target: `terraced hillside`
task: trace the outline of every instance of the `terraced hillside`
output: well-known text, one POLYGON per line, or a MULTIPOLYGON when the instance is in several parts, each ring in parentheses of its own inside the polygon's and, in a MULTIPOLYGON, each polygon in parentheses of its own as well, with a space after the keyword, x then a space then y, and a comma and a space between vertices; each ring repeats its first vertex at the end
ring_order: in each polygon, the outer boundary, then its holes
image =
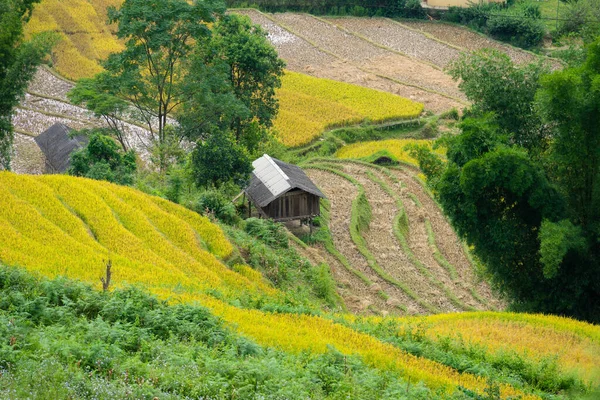
POLYGON ((319 249, 306 250, 308 258, 314 253, 328 261, 341 287, 340 292, 353 311, 400 314, 426 314, 430 313, 498 309, 503 304, 492 294, 488 285, 476 276, 474 267, 464 246, 458 239, 447 221, 418 178, 418 170, 407 166, 400 168, 385 168, 351 160, 315 159, 304 166, 314 180, 329 198, 329 209, 325 212, 331 233, 331 243, 319 249))
MULTIPOLYGON (((375 123, 417 118, 423 110, 422 104, 385 92, 325 79, 319 79, 302 74, 291 72, 287 72, 283 79, 283 86, 278 92, 280 103, 280 113, 274 124, 281 141, 287 146, 297 146, 309 142, 329 128, 357 124, 367 120, 375 123)), ((56 75, 52 70, 44 67, 39 69, 24 98, 13 117, 13 123, 16 131, 15 152, 13 159, 13 170, 18 173, 41 174, 43 166, 43 156, 33 139, 53 124, 59 122, 76 129, 106 126, 106 121, 97 118, 84 108, 69 103, 67 94, 73 87, 73 83, 56 75)), ((144 160, 148 159, 148 151, 150 144, 150 131, 139 122, 130 119, 122 122, 126 141, 144 160)))
MULTIPOLYGON (((354 315, 334 315, 323 312, 303 313, 270 312, 261 310, 261 305, 283 303, 282 294, 276 290, 255 270, 243 265, 227 266, 224 262, 234 250, 219 228, 206 219, 167 201, 111 184, 64 176, 31 177, 0 173, 0 263, 50 277, 62 276, 87 282, 97 287, 108 256, 113 262, 113 288, 131 283, 170 301, 200 304, 222 319, 228 328, 261 346, 308 357, 334 352, 357 357, 369 367, 388 375, 398 390, 418 393, 425 398, 471 398, 466 393, 483 393, 490 390, 489 373, 497 377, 494 387, 503 398, 539 399, 547 393, 560 394, 563 389, 592 390, 598 377, 597 365, 600 352, 600 327, 563 318, 502 313, 466 313, 417 318, 358 317, 354 315), (510 359, 516 366, 505 376, 502 367, 510 359), (477 346, 477 357, 469 356, 472 346, 477 346), (503 340, 511 334, 520 340, 503 340)), ((339 186, 350 198, 364 187, 373 210, 370 234, 360 229, 358 235, 378 235, 377 247, 359 247, 360 254, 334 240, 340 259, 350 260, 354 269, 362 256, 370 266, 359 273, 379 286, 377 293, 363 295, 366 302, 375 297, 373 308, 387 298, 387 307, 414 312, 468 308, 483 308, 484 303, 498 304, 486 294, 485 285, 461 286, 452 276, 470 282, 470 268, 464 255, 451 251, 452 241, 439 240, 449 232, 407 170, 381 170, 359 164, 322 161, 312 166, 311 174, 331 193, 327 181, 340 178, 339 186), (423 208, 423 221, 408 221, 409 236, 395 236, 406 255, 392 252, 396 244, 382 234, 393 228, 384 224, 390 214, 400 215, 400 199, 407 209, 423 208), (429 250, 420 248, 410 237, 425 234, 429 221, 436 238, 429 250), (422 273, 417 265, 395 263, 414 257, 427 264, 431 271, 416 282, 405 278, 422 273), (455 272, 444 271, 430 260, 439 253, 454 266, 455 272), (401 181, 406 185, 397 199, 385 197, 386 188, 401 181), (421 284, 431 290, 412 297, 421 284)), ((331 202, 331 230, 346 229, 342 225, 357 217, 348 214, 346 200, 331 202)), ((340 272, 346 275, 350 286, 355 276, 354 272, 340 272)), ((3 271, 1 288, 11 280, 3 271)), ((19 345, 30 339, 18 337, 19 345)), ((141 373, 138 367, 131 374, 141 373)))
POLYGON ((237 272, 226 267, 221 261, 231 256, 233 248, 220 229, 206 218, 160 198, 147 196, 129 188, 102 182, 56 175, 35 177, 3 172, 0 176, 0 261, 7 265, 17 265, 50 277, 63 275, 98 285, 108 259, 113 262, 113 283, 118 286, 138 282, 158 293, 178 292, 182 294, 199 293, 208 289, 222 291, 223 295, 237 296, 246 291, 259 295, 272 295, 276 292, 269 286, 252 274, 245 276, 248 268, 240 265, 237 272))
MULTIPOLYGON (((346 17, 324 18, 303 14, 288 13, 276 14, 261 13, 255 10, 235 10, 235 12, 249 16, 253 22, 259 24, 268 31, 272 42, 291 70, 386 91, 423 103, 426 109, 437 113, 454 107, 461 108, 466 104, 466 98, 457 88, 456 83, 443 70, 462 53, 490 47, 506 53, 517 62, 531 62, 537 59, 536 55, 495 41, 461 27, 440 23, 403 21, 399 22, 385 18, 360 18, 346 17)), ((556 60, 544 59, 555 67, 561 66, 556 60)))

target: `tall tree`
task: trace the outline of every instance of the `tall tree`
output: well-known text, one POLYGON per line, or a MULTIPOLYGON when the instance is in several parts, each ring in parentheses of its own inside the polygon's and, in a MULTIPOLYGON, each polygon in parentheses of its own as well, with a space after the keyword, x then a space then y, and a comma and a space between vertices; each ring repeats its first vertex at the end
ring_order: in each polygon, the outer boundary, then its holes
POLYGON ((116 23, 118 28, 117 36, 125 41, 125 49, 119 53, 111 54, 103 64, 106 71, 95 76, 95 87, 110 95, 115 96, 132 104, 140 119, 144 121, 151 133, 151 143, 147 145, 158 154, 158 165, 161 170, 165 170, 168 163, 167 149, 172 141, 166 136, 179 131, 167 128, 169 117, 185 100, 181 87, 188 70, 188 60, 196 42, 201 42, 210 35, 209 25, 215 21, 215 16, 224 12, 224 5, 217 0, 209 0, 189 2, 185 0, 125 0, 120 9, 108 8, 109 23, 116 23))
POLYGON ((245 115, 237 115, 231 120, 230 127, 235 134, 236 140, 240 141, 244 135, 252 131, 251 123, 256 122, 260 128, 270 128, 278 110, 278 102, 274 91, 281 86, 281 78, 285 64, 279 57, 275 49, 268 40, 266 32, 259 26, 252 24, 248 17, 231 14, 224 17, 215 25, 207 56, 223 60, 229 67, 229 79, 235 95, 245 106, 250 111, 245 115))
MULTIPOLYGON (((600 142, 600 38, 588 47, 587 59, 583 66, 565 69, 541 77, 534 106, 535 116, 549 131, 548 142, 541 153, 534 143, 516 141, 514 135, 502 128, 497 114, 481 114, 482 104, 476 101, 470 117, 461 123, 462 134, 446 140, 448 161, 444 169, 427 169, 437 197, 458 233, 474 246, 475 253, 485 264, 493 284, 506 294, 514 309, 567 315, 600 323, 600 142)), ((487 73, 479 70, 479 84, 486 85, 487 73)), ((523 107, 528 109, 531 105, 528 96, 523 107)), ((431 166, 430 155, 421 158, 431 166)), ((476 87, 477 79, 469 83, 476 87)))
POLYGON ((547 123, 554 127, 549 163, 552 175, 569 199, 575 223, 581 224, 584 228, 593 230, 600 235, 600 160, 600 38, 588 46, 588 55, 585 63, 581 67, 565 69, 543 77, 541 81, 541 89, 538 93, 538 99, 542 113, 547 123))
POLYGON ((492 112, 496 115, 496 123, 501 130, 508 134, 513 142, 530 150, 541 150, 547 144, 549 131, 541 121, 535 109, 535 94, 539 87, 540 76, 550 71, 541 62, 524 65, 515 65, 507 55, 496 50, 485 49, 471 54, 464 54, 452 64, 449 71, 453 78, 460 81, 459 86, 473 104, 471 111, 474 115, 483 113, 492 112))
POLYGON ((33 75, 37 67, 48 53, 56 39, 56 35, 48 34, 35 35, 30 41, 24 41, 23 25, 30 18, 34 5, 41 0, 0 0, 0 168, 10 170, 12 145, 14 137, 12 122, 12 114, 33 75))

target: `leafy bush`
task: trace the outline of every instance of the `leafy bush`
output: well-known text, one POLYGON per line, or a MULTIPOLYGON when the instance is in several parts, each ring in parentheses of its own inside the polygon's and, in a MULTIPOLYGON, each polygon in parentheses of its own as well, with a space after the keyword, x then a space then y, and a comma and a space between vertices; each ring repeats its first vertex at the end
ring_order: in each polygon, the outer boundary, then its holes
POLYGON ((439 128, 437 122, 438 121, 433 120, 431 121, 430 121, 421 129, 420 133, 420 137, 424 139, 429 139, 433 138, 437 136, 439 132, 439 128))
POLYGON ((445 112, 440 115, 440 119, 454 120, 457 121, 461 118, 460 117, 458 110, 455 108, 453 108, 445 112))
POLYGON ((250 218, 245 221, 244 230, 249 234, 253 236, 267 244, 276 248, 289 248, 289 241, 286 233, 282 225, 278 223, 276 223, 269 219, 250 218))
POLYGON ((100 180, 104 180, 125 185, 131 185, 133 182, 133 176, 136 170, 135 153, 131 150, 125 153, 120 150, 116 142, 102 130, 98 129, 82 133, 90 136, 87 146, 74 153, 71 157, 71 165, 69 168, 68 173, 75 176, 82 176, 93 179, 100 180))
POLYGON ((541 42, 543 38, 545 30, 544 26, 540 19, 527 14, 531 12, 536 13, 530 8, 524 8, 519 12, 515 12, 511 10, 502 10, 499 14, 490 16, 486 24, 486 28, 490 35, 498 39, 515 45, 524 48, 532 48, 538 46, 541 42))
MULTIPOLYGON (((406 388, 406 383, 399 379, 396 372, 382 372, 368 366, 358 357, 341 354, 332 347, 320 355, 292 354, 263 347, 230 331, 204 307, 185 305, 169 305, 135 288, 119 289, 113 292, 97 292, 80 283, 60 278, 53 281, 40 281, 17 269, 0 266, 0 399, 158 399, 224 398, 224 394, 235 393, 236 398, 293 399, 394 398, 406 388)), ((431 398, 432 393, 421 386, 421 399, 431 398)))
POLYGON ((248 175, 252 169, 247 151, 239 145, 230 133, 217 132, 210 135, 206 140, 198 142, 192 156, 192 168, 197 187, 205 187, 211 185, 220 186, 233 180, 237 183, 242 182, 248 179, 248 175))
POLYGON ((235 206, 224 194, 217 190, 208 190, 202 193, 201 193, 195 206, 195 210, 201 214, 209 213, 213 215, 218 219, 227 224, 233 224, 240 220, 237 214, 235 206))
POLYGON ((479 31, 489 34, 495 38, 523 48, 530 48, 538 46, 542 41, 545 30, 543 23, 541 21, 541 11, 538 5, 528 4, 506 8, 499 4, 493 3, 486 4, 477 4, 467 8, 455 7, 450 7, 448 12, 443 17, 445 20, 469 26, 479 31))
POLYGON ((563 13, 563 19, 558 30, 561 35, 566 35, 570 33, 574 33, 583 38, 584 42, 590 42, 600 34, 600 0, 579 0, 577 1, 571 0, 563 13))

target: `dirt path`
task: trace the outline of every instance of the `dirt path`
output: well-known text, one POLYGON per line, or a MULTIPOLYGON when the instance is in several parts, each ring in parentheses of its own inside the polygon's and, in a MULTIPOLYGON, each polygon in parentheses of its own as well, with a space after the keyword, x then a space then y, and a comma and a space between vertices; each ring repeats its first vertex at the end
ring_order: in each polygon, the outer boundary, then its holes
MULTIPOLYGON (((330 201, 331 206, 330 215, 330 228, 334 244, 337 250, 344 255, 353 267, 368 277, 374 285, 366 289, 375 295, 380 289, 390 297, 383 303, 379 299, 372 305, 388 312, 399 314, 398 305, 405 305, 409 314, 423 314, 427 312, 398 288, 390 284, 378 276, 368 265, 366 260, 358 250, 351 239, 349 226, 351 218, 352 200, 357 196, 357 188, 347 180, 332 173, 313 169, 307 169, 308 175, 323 191, 330 201)), ((364 288, 354 294, 359 297, 364 293, 364 288)), ((375 301, 371 297, 364 301, 375 301)), ((366 308, 370 305, 364 304, 362 308, 366 308)), ((365 286, 361 281, 361 286, 365 286)))
MULTIPOLYGON (((459 311, 439 288, 420 272, 403 251, 393 231, 394 216, 400 211, 397 207, 395 200, 382 189, 380 185, 370 179, 365 173, 371 169, 347 163, 344 167, 344 171, 359 181, 363 186, 372 209, 373 217, 369 231, 362 233, 370 249, 377 260, 379 265, 388 273, 398 280, 404 283, 415 292, 426 302, 438 308, 442 311, 449 312, 459 311)), ((414 254, 422 260, 423 254, 414 254)))
MULTIPOLYGON (((467 257, 464 252, 462 244, 437 204, 424 190, 420 184, 414 180, 418 171, 407 168, 399 170, 393 169, 389 170, 406 186, 403 191, 399 185, 387 180, 399 189, 409 213, 409 220, 411 215, 422 215, 423 221, 426 217, 430 221, 437 247, 444 257, 455 267, 458 277, 454 283, 444 271, 440 271, 441 266, 433 259, 430 250, 427 259, 440 267, 433 270, 441 277, 445 276, 444 283, 451 287, 458 297, 467 304, 477 308, 490 308, 473 298, 469 288, 475 288, 476 292, 484 299, 486 303, 495 308, 502 307, 502 303, 493 295, 489 286, 484 282, 479 282, 467 257), (408 192, 414 194, 423 207, 418 208, 413 200, 409 197, 408 192)), ((419 237, 414 236, 412 228, 410 237, 411 247, 423 254, 427 253, 424 248, 429 247, 427 241, 427 233, 424 224, 419 224, 419 237)))

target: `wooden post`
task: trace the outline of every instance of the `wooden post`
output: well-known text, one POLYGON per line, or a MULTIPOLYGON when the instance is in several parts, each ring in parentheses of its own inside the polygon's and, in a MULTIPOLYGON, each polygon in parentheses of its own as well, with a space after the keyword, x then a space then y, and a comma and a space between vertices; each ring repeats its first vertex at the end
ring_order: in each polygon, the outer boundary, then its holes
POLYGON ((252 200, 248 199, 248 218, 251 218, 251 201, 252 200))

